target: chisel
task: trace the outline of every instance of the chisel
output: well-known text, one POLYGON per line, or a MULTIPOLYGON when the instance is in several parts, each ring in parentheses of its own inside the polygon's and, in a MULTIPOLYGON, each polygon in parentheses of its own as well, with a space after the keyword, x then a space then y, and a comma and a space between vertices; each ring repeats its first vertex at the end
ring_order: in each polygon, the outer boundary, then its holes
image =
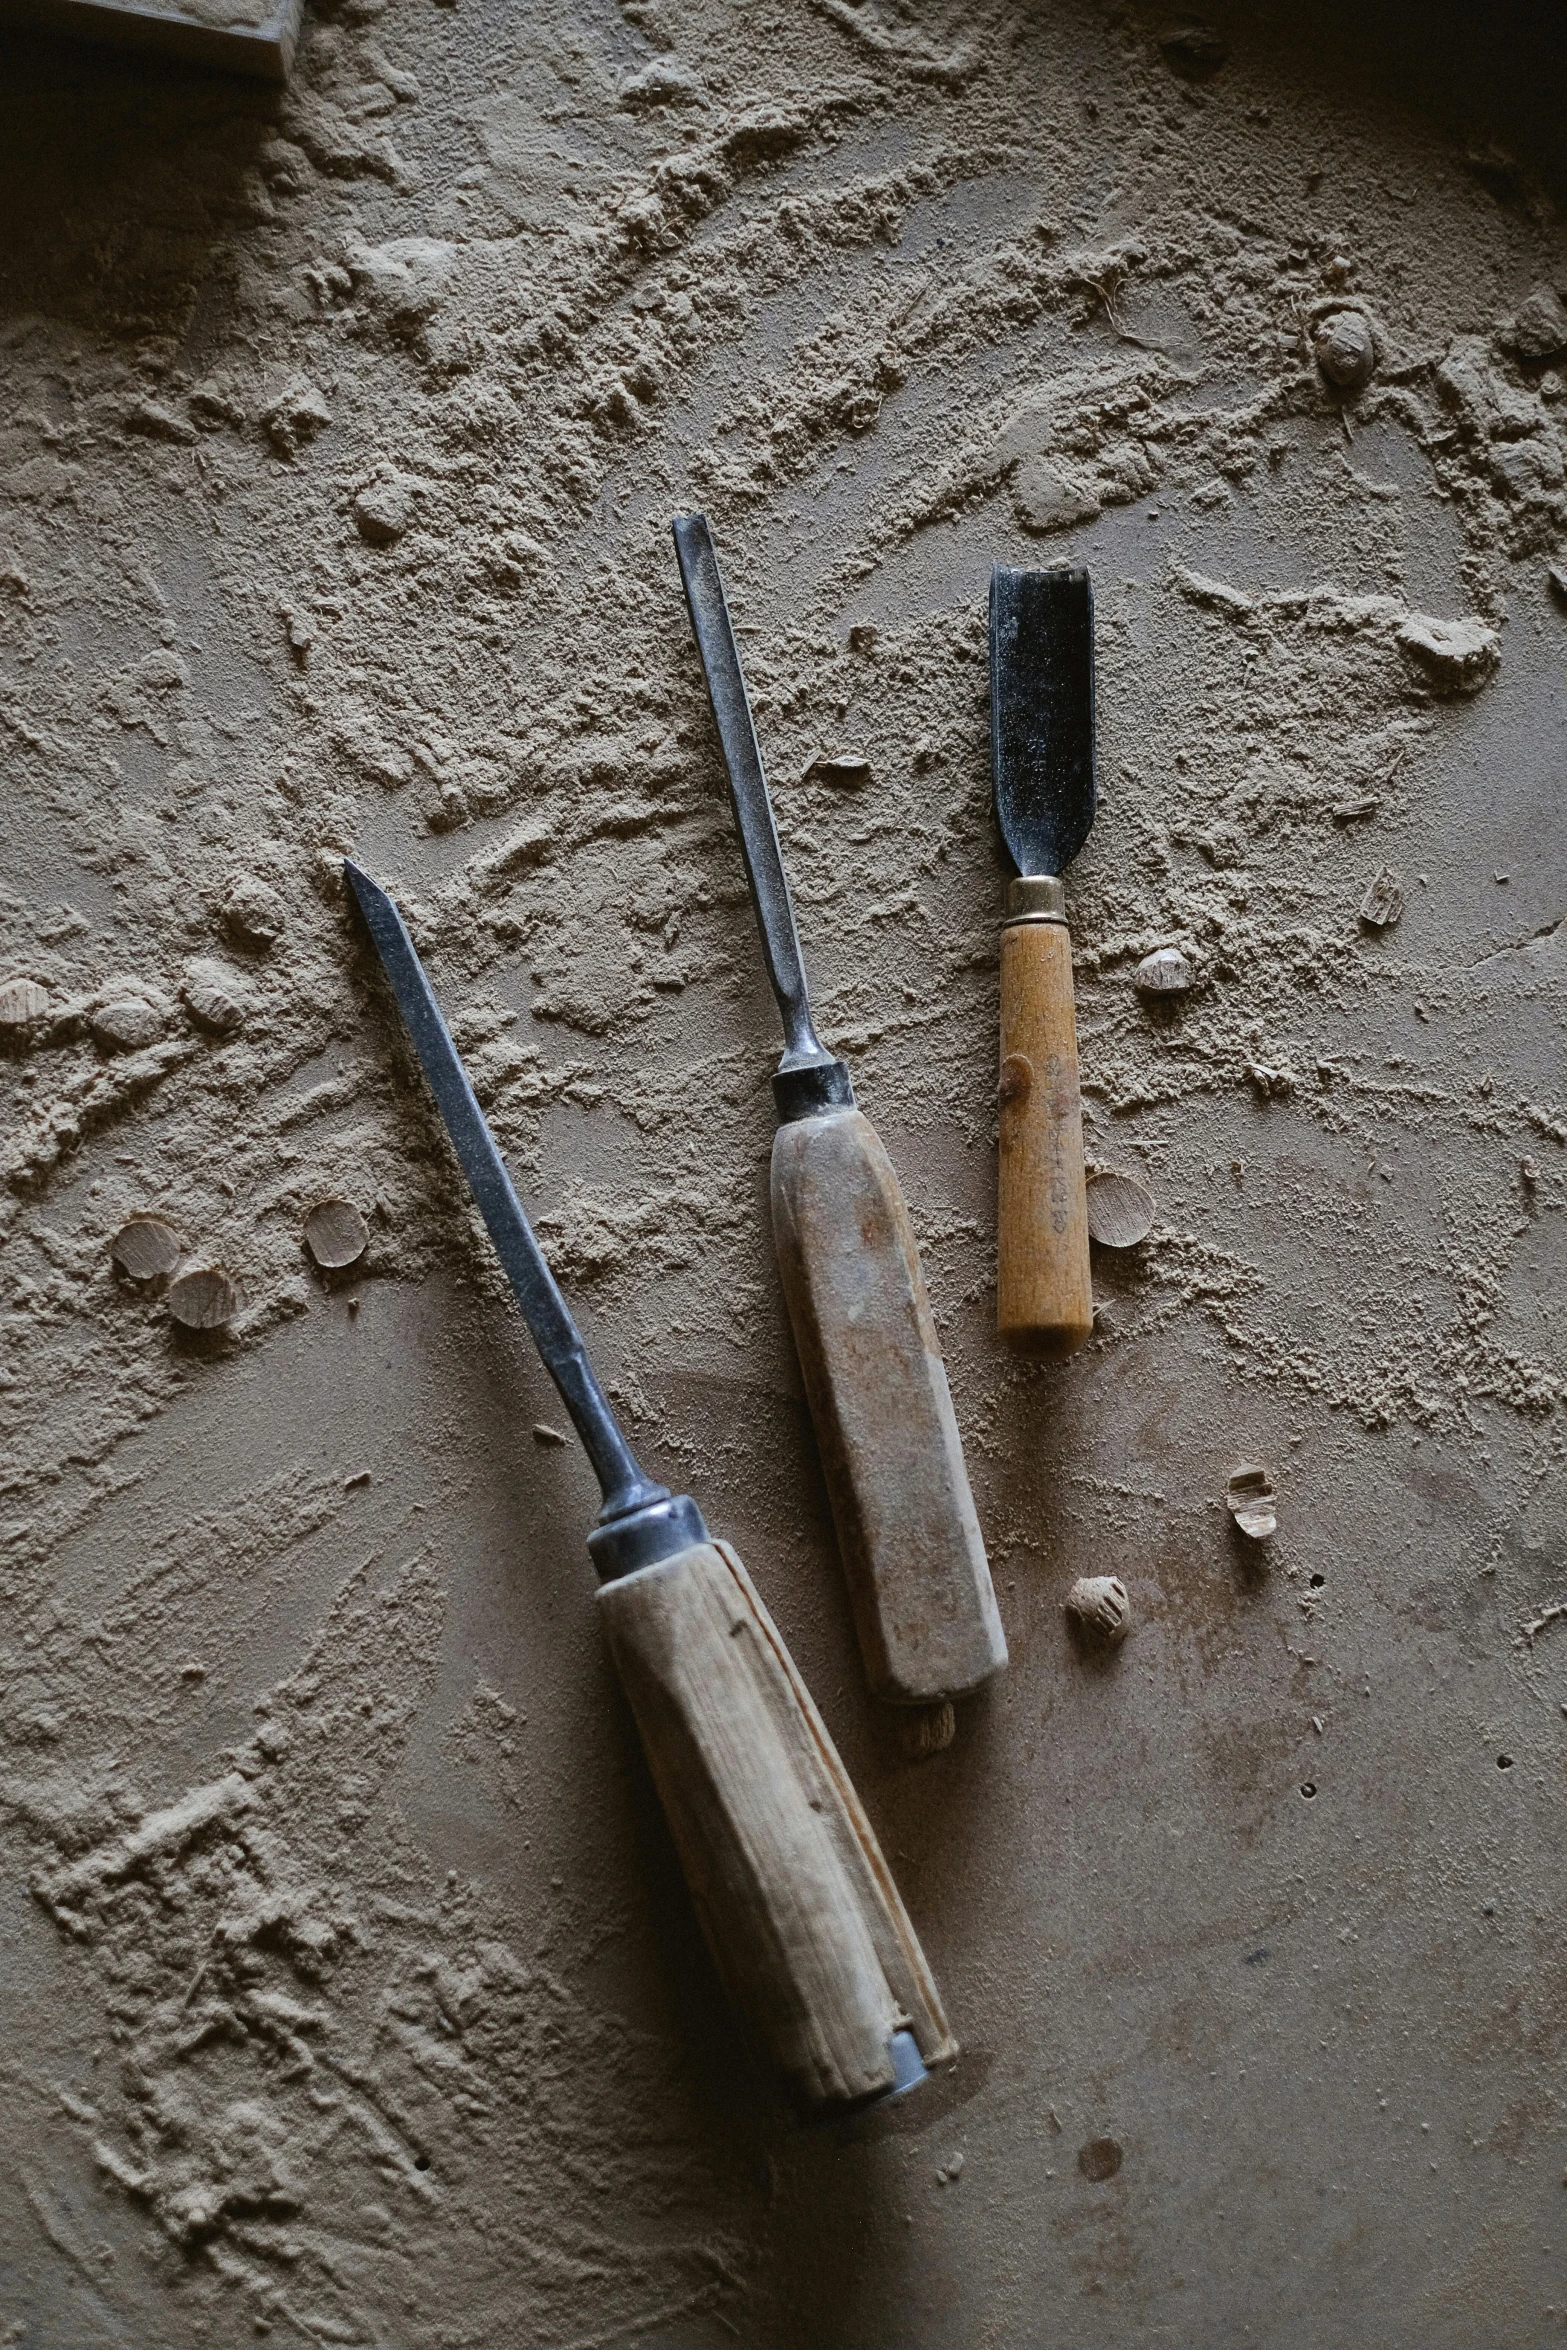
POLYGON ((1019 872, 1010 883, 1001 937, 997 1332, 1010 1348, 1029 1355, 1060 1358, 1084 1343, 1092 1324, 1088 1228, 1071 956, 1062 873, 1092 828, 1096 801, 1092 591, 1084 570, 1026 571, 996 567, 990 585, 990 635, 994 796, 1000 831, 1019 872))
POLYGON ((875 1694, 898 1705, 927 1705, 971 1692, 1006 1665, 1007 1651, 909 1214, 886 1151, 856 1104, 847 1066, 823 1047, 813 1025, 802 958, 754 724, 711 534, 703 515, 685 515, 673 523, 676 551, 723 753, 767 966, 787 1041, 772 1085, 780 1123, 770 1163, 772 1216, 782 1281, 817 1436, 867 1673, 875 1694))
POLYGON ((957 2054, 938 1992, 871 1828, 819 1714, 737 1554, 710 1534, 696 1503, 651 1481, 639 1466, 595 1376, 580 1336, 527 1220, 396 905, 361 869, 343 865, 458 1158, 540 1354, 585 1448, 604 1497, 587 1546, 598 1573, 600 1613, 721 1981, 788 2081, 808 2106, 834 2109, 916 2086, 926 2066, 957 2054))

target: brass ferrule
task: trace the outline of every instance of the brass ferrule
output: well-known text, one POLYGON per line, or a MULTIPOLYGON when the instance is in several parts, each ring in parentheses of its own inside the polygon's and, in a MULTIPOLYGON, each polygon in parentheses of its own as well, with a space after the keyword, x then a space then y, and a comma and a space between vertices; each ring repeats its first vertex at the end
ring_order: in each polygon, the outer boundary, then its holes
POLYGON ((1006 903, 1005 925, 1026 921, 1067 922, 1064 883, 1058 876, 1016 876, 1009 884, 1006 903))

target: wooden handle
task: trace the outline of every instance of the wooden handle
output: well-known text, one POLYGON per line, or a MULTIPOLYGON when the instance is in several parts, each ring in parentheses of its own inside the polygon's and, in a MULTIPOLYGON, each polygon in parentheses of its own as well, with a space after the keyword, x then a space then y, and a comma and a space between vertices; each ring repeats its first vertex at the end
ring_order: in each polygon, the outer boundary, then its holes
POLYGON ((836 1111, 783 1124, 774 1143, 771 1180, 773 1220, 782 1280, 818 1440, 868 1677, 874 1693, 892 1702, 923 1705, 970 1692, 1005 1666, 1007 1651, 910 1218, 886 1150, 859 1111, 836 1111))
POLYGON ((1092 1312, 1081 1112, 1069 933, 1061 921, 1034 918, 1008 922, 1001 933, 1000 1007, 998 1333, 1010 1348, 1026 1354, 1060 1358, 1084 1343, 1092 1326, 1092 1312))
POLYGON ((838 2107, 893 2086, 891 2035, 908 2027, 928 2065, 957 2053, 938 1993, 877 1842, 820 1716, 738 1557, 726 1544, 703 1544, 601 1587, 598 1596, 610 1642, 718 1972, 732 2000, 807 2104, 838 2107))

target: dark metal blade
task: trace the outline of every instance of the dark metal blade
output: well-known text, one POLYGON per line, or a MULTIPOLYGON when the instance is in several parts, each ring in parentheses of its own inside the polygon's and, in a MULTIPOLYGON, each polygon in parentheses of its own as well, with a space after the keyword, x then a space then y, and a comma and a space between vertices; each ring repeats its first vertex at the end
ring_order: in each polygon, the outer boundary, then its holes
POLYGON ((599 1525, 650 1509, 661 1522, 684 1510, 699 1531, 685 1533, 685 1540, 707 1539, 696 1507, 645 1477, 593 1372, 579 1333, 530 1226, 399 911, 388 895, 349 859, 343 868, 362 912, 456 1154, 539 1351, 586 1450, 605 1496, 599 1525))
POLYGON ((1092 589, 1086 570, 1020 570, 998 567, 992 572, 990 608, 994 804, 1003 838, 1021 875, 1060 875, 1086 839, 1093 823, 1096 803, 1092 589))
POLYGON ((726 765, 734 813, 759 924, 769 976, 779 1007, 787 1040, 780 1071, 841 1069, 820 1042, 812 1022, 807 983, 769 794, 737 646, 711 534, 705 515, 677 516, 672 527, 678 562, 726 765))

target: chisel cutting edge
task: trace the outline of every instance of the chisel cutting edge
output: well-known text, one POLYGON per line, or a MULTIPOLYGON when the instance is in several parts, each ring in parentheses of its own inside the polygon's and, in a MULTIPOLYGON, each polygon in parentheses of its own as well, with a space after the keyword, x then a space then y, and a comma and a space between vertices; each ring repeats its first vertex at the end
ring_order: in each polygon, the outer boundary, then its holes
POLYGON ((655 1483, 641 1470, 587 1357, 586 1349, 530 1227, 396 905, 356 864, 343 866, 460 1162, 537 1346, 596 1472, 604 1501, 587 1544, 601 1580, 597 1602, 702 1925, 726 1991, 797 2092, 813 2107, 835 2109, 916 2086, 928 2065, 957 2054, 935 1984, 869 1824, 820 1716, 737 1554, 710 1535, 696 1503, 655 1483))
POLYGON ((1062 873, 1091 830, 1096 806, 1092 595, 1087 571, 997 569, 991 575, 990 624, 994 790, 998 825, 1019 872, 1009 887, 1001 945, 997 1324, 1002 1341, 1019 1353, 1060 1358, 1082 1344, 1092 1326, 1087 1210, 1071 957, 1062 873))
POLYGON ((766 961, 784 1027, 785 1049, 772 1083, 780 1124, 772 1153, 771 1202, 780 1271, 818 1440, 867 1672, 874 1692, 896 1704, 927 1704, 971 1692, 1006 1665, 1007 1652, 911 1221, 887 1152, 856 1105, 849 1071, 817 1038, 760 750, 711 534, 702 515, 685 515, 673 524, 676 551, 721 744, 766 961))

